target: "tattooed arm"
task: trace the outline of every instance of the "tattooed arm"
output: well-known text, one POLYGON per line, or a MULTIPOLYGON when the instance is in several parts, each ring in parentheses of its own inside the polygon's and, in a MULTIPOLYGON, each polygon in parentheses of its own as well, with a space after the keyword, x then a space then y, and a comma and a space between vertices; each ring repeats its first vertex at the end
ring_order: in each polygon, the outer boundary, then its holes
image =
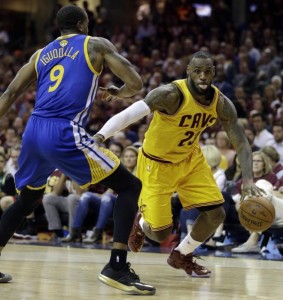
POLYGON ((242 124, 238 121, 237 113, 235 107, 231 101, 225 96, 221 94, 218 102, 217 111, 218 116, 233 146, 237 153, 242 173, 243 184, 242 187, 242 198, 253 195, 257 195, 261 194, 262 190, 257 187, 254 183, 253 179, 252 166, 252 152, 246 136, 242 124))
POLYGON ((142 80, 140 76, 137 72, 132 64, 126 58, 119 54, 117 50, 113 44, 108 40, 104 38, 98 37, 93 37, 89 39, 88 47, 88 51, 90 60, 92 65, 96 71, 101 72, 104 64, 108 66, 112 73, 118 77, 124 84, 120 87, 112 85, 108 87, 100 88, 104 93, 102 99, 109 101, 114 100, 118 98, 130 97, 134 95, 142 89, 143 85, 142 80))
POLYGON ((170 115, 175 113, 178 109, 181 103, 182 99, 181 97, 182 97, 181 93, 175 84, 167 84, 169 85, 164 85, 157 88, 153 90, 148 94, 144 100, 145 102, 149 107, 151 111, 152 112, 157 110, 166 113, 170 115))

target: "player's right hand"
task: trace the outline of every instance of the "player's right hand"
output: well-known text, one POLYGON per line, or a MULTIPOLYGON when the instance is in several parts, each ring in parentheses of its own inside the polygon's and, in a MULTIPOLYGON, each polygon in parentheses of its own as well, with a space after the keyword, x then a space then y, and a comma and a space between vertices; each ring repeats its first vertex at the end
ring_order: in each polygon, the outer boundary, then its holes
POLYGON ((109 102, 113 100, 121 99, 122 98, 118 96, 118 94, 120 90, 121 89, 113 85, 112 85, 107 88, 101 87, 98 88, 104 92, 102 96, 102 100, 109 102))

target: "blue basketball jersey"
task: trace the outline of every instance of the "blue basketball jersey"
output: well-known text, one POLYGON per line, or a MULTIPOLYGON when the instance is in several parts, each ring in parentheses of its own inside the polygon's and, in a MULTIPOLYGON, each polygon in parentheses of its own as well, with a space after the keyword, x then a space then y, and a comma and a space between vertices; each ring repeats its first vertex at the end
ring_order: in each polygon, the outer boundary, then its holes
POLYGON ((115 171, 121 162, 110 150, 99 147, 85 130, 84 127, 97 90, 99 73, 91 65, 87 49, 90 36, 74 35, 63 36, 57 39, 38 52, 36 60, 36 69, 38 77, 37 84, 37 92, 35 108, 28 122, 23 136, 22 149, 18 160, 19 168, 15 176, 16 187, 19 191, 26 186, 31 189, 39 189, 45 187, 47 178, 56 168, 84 188, 102 180, 115 171))
POLYGON ((90 36, 72 34, 70 35, 62 36, 58 38, 39 51, 36 62, 36 70, 38 75, 37 88, 37 93, 35 107, 32 115, 47 118, 62 118, 73 121, 80 125, 84 126, 90 109, 93 103, 98 85, 98 79, 99 73, 95 71, 90 62, 87 49, 87 46, 90 36))

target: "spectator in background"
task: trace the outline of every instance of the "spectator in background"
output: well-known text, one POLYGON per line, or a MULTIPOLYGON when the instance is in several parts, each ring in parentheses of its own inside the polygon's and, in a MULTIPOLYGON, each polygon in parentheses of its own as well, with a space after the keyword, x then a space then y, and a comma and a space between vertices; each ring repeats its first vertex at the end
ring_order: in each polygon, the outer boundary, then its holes
POLYGON ((278 108, 281 106, 281 102, 278 98, 276 91, 276 89, 273 84, 269 84, 265 86, 263 92, 263 101, 265 102, 267 107, 269 108, 269 112, 273 114, 275 117, 278 108))
POLYGON ((138 129, 138 141, 134 142, 133 145, 134 146, 137 148, 140 148, 141 147, 145 137, 145 134, 148 128, 148 125, 146 124, 141 124, 138 129))
POLYGON ((14 139, 16 135, 16 130, 14 128, 10 127, 6 129, 5 136, 4 141, 2 145, 4 148, 7 155, 10 155, 11 148, 14 146, 14 139))
POLYGON ((219 88, 219 90, 225 94, 229 99, 233 99, 234 97, 234 93, 232 84, 227 80, 224 71, 224 65, 219 63, 216 66, 216 75, 214 81, 214 85, 219 88))
POLYGON ((0 152, 0 209, 0 217, 5 209, 9 207, 9 205, 15 201, 16 191, 14 180, 14 177, 6 171, 5 170, 6 162, 6 158, 4 154, 0 152))
POLYGON ((261 59, 258 64, 256 77, 257 75, 257 81, 259 82, 259 86, 262 90, 265 85, 269 83, 272 77, 279 74, 279 67, 272 59, 272 54, 270 48, 266 48, 262 51, 262 55, 261 59))
POLYGON ((266 119, 263 113, 254 113, 251 117, 252 125, 254 129, 256 134, 255 138, 254 143, 257 147, 261 148, 268 144, 272 144, 274 141, 274 137, 266 128, 266 119))
MULTIPOLYGON (((253 161, 253 178, 255 182, 259 180, 260 179, 264 179, 268 181, 274 186, 278 185, 278 180, 276 175, 272 170, 272 166, 269 158, 264 152, 260 150, 252 153, 253 161)), ((236 187, 234 195, 235 194, 240 194, 241 192, 242 179, 239 179, 236 183, 236 187)))
POLYGON ((70 212, 68 209, 68 202, 74 202, 78 203, 81 195, 83 191, 79 187, 74 185, 67 177, 58 170, 56 170, 50 177, 48 180, 46 191, 42 201, 46 216, 49 231, 54 233, 56 237, 62 238, 64 236, 63 229, 62 218, 62 214, 68 215, 68 228, 70 229, 75 215, 77 206, 73 205, 72 208, 74 209, 70 212))
POLYGON ((244 42, 244 44, 248 52, 249 57, 254 61, 256 62, 256 64, 258 63, 261 57, 261 54, 259 49, 254 46, 254 43, 252 39, 250 38, 246 38, 244 42))
POLYGON ((219 131, 216 135, 216 146, 219 150, 226 160, 226 162, 223 160, 220 166, 223 170, 225 170, 233 164, 234 157, 236 153, 236 152, 233 148, 232 150, 232 145, 230 141, 226 132, 224 131, 219 131))
POLYGON ((275 148, 278 153, 279 153, 280 159, 279 159, 281 164, 283 165, 283 123, 279 122, 275 123, 274 123, 272 127, 272 131, 274 139, 266 144, 269 145, 275 148))
POLYGON ((282 177, 283 179, 283 165, 281 165, 280 160, 280 156, 279 154, 274 147, 270 146, 266 146, 261 149, 261 151, 264 153, 269 157, 272 168, 273 173, 276 175, 278 180, 280 180, 282 177))
POLYGON ((83 1, 83 7, 87 14, 89 20, 88 27, 88 34, 92 36, 94 35, 94 31, 95 25, 96 22, 94 13, 90 10, 89 9, 89 5, 88 1, 83 1))
POLYGON ((276 94, 280 102, 282 102, 283 98, 282 97, 282 78, 280 76, 276 75, 274 75, 271 79, 271 83, 274 87, 276 91, 276 94))
POLYGON ((234 80, 234 85, 237 86, 242 86, 245 91, 246 95, 251 95, 251 94, 254 90, 256 86, 256 77, 254 72, 250 70, 249 66, 247 61, 243 61, 239 63, 239 73, 235 75, 234 80))
POLYGON ((245 129, 245 133, 249 142, 252 152, 260 150, 260 148, 254 144, 255 136, 255 130, 250 126, 246 126, 245 129))
POLYGON ((6 167, 6 171, 12 175, 14 177, 16 172, 18 169, 18 158, 21 150, 21 146, 19 144, 18 146, 12 147, 10 152, 10 156, 7 162, 6 167))

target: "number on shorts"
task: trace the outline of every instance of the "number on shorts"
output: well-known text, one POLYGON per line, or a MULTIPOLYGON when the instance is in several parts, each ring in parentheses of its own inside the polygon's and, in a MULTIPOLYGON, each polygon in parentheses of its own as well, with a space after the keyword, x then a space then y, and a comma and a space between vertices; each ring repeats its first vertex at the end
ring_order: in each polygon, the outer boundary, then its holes
POLYGON ((57 65, 53 67, 50 72, 50 78, 51 82, 54 82, 54 84, 49 86, 48 92, 52 92, 56 90, 60 84, 63 78, 64 72, 64 67, 61 65, 57 65))

